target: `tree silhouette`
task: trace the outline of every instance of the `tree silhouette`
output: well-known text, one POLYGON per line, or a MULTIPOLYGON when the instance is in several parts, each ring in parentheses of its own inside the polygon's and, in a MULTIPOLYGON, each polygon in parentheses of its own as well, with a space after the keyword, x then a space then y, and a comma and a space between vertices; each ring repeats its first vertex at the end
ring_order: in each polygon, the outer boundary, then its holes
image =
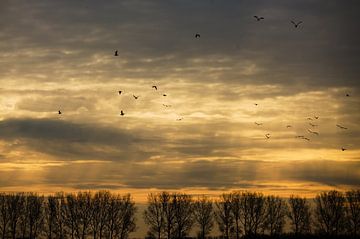
POLYGON ((144 219, 145 223, 149 226, 149 235, 154 235, 159 239, 161 238, 161 234, 164 229, 164 216, 163 209, 159 194, 155 194, 151 193, 148 196, 148 204, 147 208, 144 212, 144 219))
POLYGON ((311 217, 310 206, 308 202, 305 198, 302 198, 297 196, 291 195, 289 199, 289 209, 288 214, 287 214, 291 224, 293 232, 297 235, 302 234, 306 234, 310 233, 311 229, 310 227, 311 217))
POLYGON ((213 226, 213 206, 212 201, 207 198, 206 196, 202 196, 197 199, 194 203, 194 219, 200 229, 198 236, 203 239, 205 239, 205 237, 209 235, 212 230, 213 226))
POLYGON ((234 228, 236 236, 236 239, 238 239, 240 238, 241 230, 240 226, 241 214, 241 193, 239 192, 234 192, 229 195, 230 196, 231 206, 231 211, 234 221, 234 228))
POLYGON ((4 239, 7 237, 8 228, 10 223, 10 214, 9 210, 10 196, 3 193, 0 193, 0 224, 1 238, 4 239))
POLYGON ((285 220, 287 212, 287 206, 284 200, 278 197, 273 196, 270 196, 266 197, 266 216, 265 227, 269 232, 270 236, 280 235, 283 231, 284 226, 285 224, 285 220))
POLYGON ((172 196, 172 201, 174 209, 174 217, 175 225, 174 238, 185 238, 188 234, 192 226, 194 221, 193 216, 193 205, 191 196, 186 194, 180 194, 174 193, 172 196))
POLYGON ((360 190, 354 190, 346 192, 346 211, 347 227, 348 231, 355 237, 360 234, 360 190))
POLYGON ((215 210, 216 220, 218 224, 219 228, 219 229, 222 233, 224 238, 229 239, 234 230, 234 219, 231 210, 231 196, 228 194, 222 194, 219 199, 215 204, 216 206, 216 212, 215 210))

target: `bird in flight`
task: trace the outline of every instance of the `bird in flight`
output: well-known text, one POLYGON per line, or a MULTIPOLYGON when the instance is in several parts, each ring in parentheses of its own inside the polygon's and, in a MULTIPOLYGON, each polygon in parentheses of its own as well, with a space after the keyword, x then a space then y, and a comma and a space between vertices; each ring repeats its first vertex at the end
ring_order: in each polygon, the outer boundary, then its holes
POLYGON ((316 135, 319 135, 319 133, 315 131, 310 131, 312 130, 308 129, 308 132, 316 135))
POLYGON ((285 126, 288 128, 289 128, 293 127, 290 125, 285 126))
POLYGON ((62 114, 62 113, 59 109, 58 112, 59 115, 62 114))
POLYGON ((314 120, 312 118, 308 117, 307 120, 314 120))
POLYGON ((297 28, 301 23, 304 23, 301 21, 297 22, 297 23, 293 21, 290 22, 295 26, 293 27, 297 28))
POLYGON ((343 151, 347 150, 347 149, 342 147, 341 150, 343 151))
POLYGON ((195 38, 200 38, 200 34, 198 33, 196 33, 195 36, 195 38))
POLYGON ((171 107, 171 105, 163 104, 164 107, 171 107))
POLYGON ((254 18, 256 18, 257 21, 263 20, 265 18, 263 17, 259 17, 255 15, 254 18))
POLYGON ((256 106, 258 106, 258 104, 256 103, 253 104, 256 106))
POLYGON ((346 96, 347 97, 351 96, 347 93, 346 96))
POLYGON ((297 135, 299 136, 295 136, 295 138, 305 138, 305 136, 301 135, 297 135))
POLYGON ((121 110, 120 115, 123 116, 125 115, 123 111, 124 110, 121 110))
POLYGON ((118 91, 118 94, 121 95, 122 91, 118 91))
POLYGON ((313 127, 317 127, 319 125, 313 124, 310 122, 309 125, 311 125, 313 127))
POLYGON ((266 136, 265 137, 268 139, 270 138, 270 134, 268 133, 264 135, 266 136))
POLYGON ((114 56, 118 56, 118 50, 115 50, 114 56))
POLYGON ((134 98, 137 99, 140 97, 138 96, 133 95, 134 98))
POLYGON ((165 94, 163 94, 163 96, 168 96, 165 94))
POLYGON ((304 140, 310 141, 310 139, 306 137, 303 137, 304 140))
POLYGON ((336 126, 341 129, 342 129, 346 130, 347 128, 338 124, 336 126))
POLYGON ((314 116, 315 119, 319 119, 319 116, 314 116))
POLYGON ((157 86, 156 87, 155 85, 151 87, 154 88, 156 90, 157 90, 157 86))
POLYGON ((255 122, 254 122, 255 124, 259 126, 264 124, 261 123, 255 122))
POLYGON ((178 118, 175 120, 180 121, 184 118, 178 118))

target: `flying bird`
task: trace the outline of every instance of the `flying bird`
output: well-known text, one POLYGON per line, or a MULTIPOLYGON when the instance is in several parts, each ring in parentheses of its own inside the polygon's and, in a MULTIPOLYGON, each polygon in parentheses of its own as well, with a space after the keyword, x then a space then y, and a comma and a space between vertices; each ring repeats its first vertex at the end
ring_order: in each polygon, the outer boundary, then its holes
POLYGON ((255 15, 254 18, 256 18, 257 21, 263 20, 265 18, 263 17, 259 17, 255 15))
POLYGON ((319 116, 314 116, 315 119, 319 119, 319 116))
POLYGON ((293 127, 290 125, 285 126, 288 128, 289 128, 293 127))
POLYGON ((303 137, 304 140, 310 141, 310 139, 306 137, 303 137))
POLYGON ((256 103, 253 104, 256 106, 258 106, 258 104, 256 103))
POLYGON ((312 118, 308 117, 307 120, 314 120, 312 118))
POLYGON ((200 34, 198 33, 196 33, 195 36, 195 38, 200 38, 200 34))
POLYGON ((301 135, 297 135, 299 136, 295 136, 295 138, 305 138, 305 136, 301 135))
POLYGON ((268 133, 264 135, 266 136, 265 137, 268 139, 270 138, 270 134, 268 133))
POLYGON ((59 110, 58 113, 59 115, 63 113, 59 110))
POLYGON ((164 107, 171 107, 171 105, 163 104, 164 107))
POLYGON ((347 97, 351 96, 347 93, 346 96, 347 97))
POLYGON ((163 94, 163 96, 168 96, 165 94, 163 94))
POLYGON ((336 126, 341 129, 342 129, 346 130, 347 128, 338 124, 336 126))
POLYGON ((120 115, 123 116, 125 115, 123 111, 124 110, 121 110, 120 115))
POLYGON ((138 96, 133 95, 134 98, 137 99, 140 97, 138 96))
POLYGON ((180 121, 184 118, 178 118, 175 120, 180 121))
POLYGON ((347 149, 342 147, 341 150, 343 151, 347 150, 347 149))
POLYGON ((156 90, 157 90, 157 86, 156 87, 155 85, 151 87, 154 88, 156 90))
POLYGON ((118 94, 121 95, 122 91, 118 91, 118 94))
POLYGON ((263 123, 259 123, 255 122, 254 123, 259 126, 262 125, 263 125, 263 123))
POLYGON ((296 28, 302 23, 304 22, 300 21, 296 23, 293 21, 290 22, 294 25, 295 29, 296 28))
POLYGON ((309 125, 311 125, 313 127, 317 127, 319 125, 313 124, 310 122, 309 125))
POLYGON ((310 131, 312 130, 308 129, 308 132, 316 135, 319 135, 319 133, 315 131, 310 131))
POLYGON ((118 50, 115 50, 114 56, 118 56, 118 50))

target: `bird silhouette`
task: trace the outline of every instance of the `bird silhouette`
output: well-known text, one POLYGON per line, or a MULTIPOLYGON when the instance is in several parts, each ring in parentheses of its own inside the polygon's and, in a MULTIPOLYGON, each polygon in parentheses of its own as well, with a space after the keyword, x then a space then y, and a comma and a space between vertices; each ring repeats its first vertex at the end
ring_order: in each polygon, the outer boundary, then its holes
POLYGON ((62 113, 59 109, 58 112, 59 115, 62 114, 62 113))
POLYGON ((137 99, 140 97, 138 96, 133 95, 134 98, 137 99))
POLYGON ((163 94, 163 96, 168 96, 165 94, 163 94))
POLYGON ((304 140, 310 141, 310 139, 306 137, 303 137, 304 140))
POLYGON ((164 107, 171 107, 171 105, 163 104, 164 107))
POLYGON ((299 135, 295 136, 295 138, 302 138, 306 137, 302 135, 299 135))
POLYGON ((341 129, 342 129, 346 130, 347 128, 338 124, 336 126, 341 129))
POLYGON ((178 118, 175 120, 179 121, 183 120, 183 118, 178 118))
POLYGON ((256 103, 253 104, 256 106, 258 106, 258 104, 256 103))
POLYGON ((319 119, 319 116, 314 116, 315 119, 319 119))
POLYGON ((114 56, 118 56, 118 50, 115 50, 114 56))
POLYGON ((121 110, 120 115, 123 116, 125 115, 123 111, 124 110, 121 110))
POLYGON ((346 96, 347 97, 351 96, 347 93, 346 96))
POLYGON ((253 122, 257 125, 259 126, 264 124, 255 122, 253 122))
POLYGON ((254 18, 256 18, 257 21, 263 20, 265 18, 263 17, 259 17, 255 15, 254 18))
POLYGON ((290 22, 294 25, 295 29, 296 28, 302 23, 304 22, 300 21, 296 23, 293 21, 290 22))
POLYGON ((308 129, 308 132, 316 135, 319 135, 319 133, 315 131, 310 131, 312 130, 308 129))
POLYGON ((347 149, 342 147, 341 150, 343 151, 347 150, 347 149))
POLYGON ((307 120, 314 120, 312 118, 308 117, 307 120))
POLYGON ((198 33, 196 33, 195 36, 195 38, 200 38, 200 34, 198 33))
POLYGON ((122 91, 118 91, 118 94, 121 95, 122 91))
POLYGON ((265 137, 268 139, 270 138, 270 134, 268 133, 264 135, 266 136, 265 137))
POLYGON ((156 90, 157 90, 157 86, 156 87, 155 85, 151 87, 154 88, 156 90))
POLYGON ((288 128, 289 128, 293 127, 290 125, 285 126, 288 128))
POLYGON ((309 125, 311 125, 313 127, 317 127, 319 125, 313 124, 310 122, 309 125))

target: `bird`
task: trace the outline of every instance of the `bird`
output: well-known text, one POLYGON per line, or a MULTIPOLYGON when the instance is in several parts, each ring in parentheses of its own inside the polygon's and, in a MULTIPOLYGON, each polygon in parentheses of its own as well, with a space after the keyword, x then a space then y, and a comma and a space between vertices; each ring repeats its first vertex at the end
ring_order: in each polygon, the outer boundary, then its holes
POLYGON ((163 96, 168 96, 165 94, 163 94, 163 96))
POLYGON ((196 33, 195 36, 195 38, 200 38, 200 34, 198 33, 196 33))
POLYGON ((294 25, 295 29, 296 28, 302 23, 304 22, 300 21, 296 23, 293 21, 290 22, 294 25))
POLYGON ((347 93, 346 96, 347 97, 351 96, 347 93))
POLYGON ((266 136, 265 137, 268 139, 270 138, 270 134, 268 133, 264 135, 266 136))
POLYGON ((253 122, 257 125, 259 126, 264 124, 255 122, 253 122))
POLYGON ((134 98, 137 99, 140 97, 138 96, 133 95, 134 98))
POLYGON ((289 128, 293 127, 290 125, 285 126, 288 128, 289 128))
POLYGON ((157 86, 155 85, 153 85, 152 88, 155 88, 153 89, 157 90, 157 86))
POLYGON ((118 91, 118 94, 121 95, 122 91, 118 91))
POLYGON ((314 116, 315 119, 319 119, 319 116, 314 116))
POLYGON ((310 141, 310 139, 306 137, 303 137, 304 140, 310 141))
POLYGON ((310 131, 312 130, 308 129, 308 132, 316 135, 319 135, 319 133, 315 131, 310 131))
POLYGON ((317 127, 319 125, 313 124, 310 122, 309 125, 311 125, 313 127, 317 127))
POLYGON ((308 117, 307 120, 314 120, 312 118, 308 117))
POLYGON ((341 129, 342 129, 346 130, 347 128, 338 124, 336 126, 341 129))
POLYGON ((341 150, 343 151, 347 150, 347 149, 342 147, 341 150))
POLYGON ((58 112, 59 115, 62 114, 62 113, 59 109, 58 112))
POLYGON ((184 118, 178 118, 175 120, 180 121, 184 118))
POLYGON ((115 50, 114 56, 118 56, 118 50, 115 50))
POLYGON ((125 115, 123 111, 124 110, 121 110, 120 115, 123 116, 125 115))
POLYGON ((299 136, 295 136, 295 138, 305 138, 305 136, 301 135, 297 135, 299 136))
POLYGON ((164 107, 171 107, 171 105, 163 104, 164 107))
POLYGON ((259 17, 255 15, 254 18, 256 18, 257 21, 263 20, 265 18, 263 17, 259 17))
POLYGON ((256 106, 258 106, 258 104, 256 103, 253 104, 256 106))

